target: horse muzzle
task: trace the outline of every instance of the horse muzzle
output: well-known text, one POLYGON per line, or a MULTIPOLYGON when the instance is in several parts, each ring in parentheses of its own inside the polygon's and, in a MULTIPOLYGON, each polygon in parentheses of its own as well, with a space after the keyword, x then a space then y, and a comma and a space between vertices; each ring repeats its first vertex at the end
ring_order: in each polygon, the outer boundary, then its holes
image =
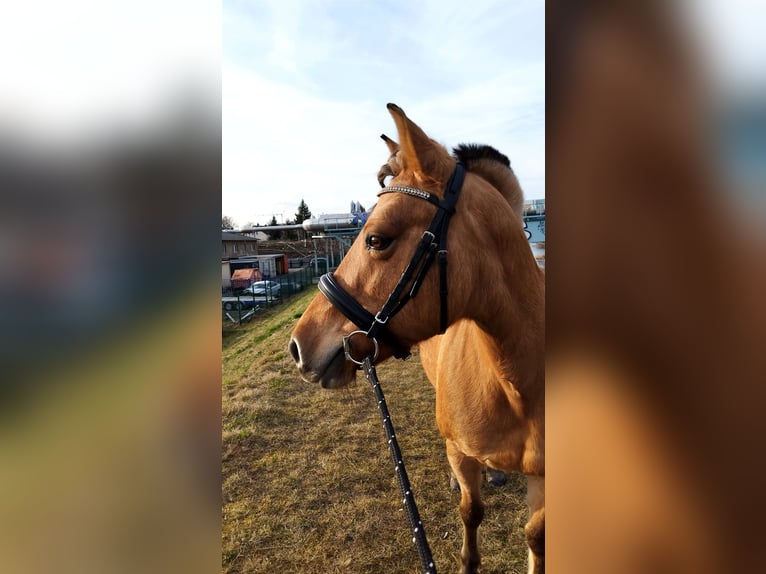
POLYGON ((346 360, 344 349, 339 345, 324 352, 307 357, 302 351, 300 343, 297 337, 292 337, 288 349, 295 362, 302 379, 310 383, 319 383, 324 388, 339 388, 349 385, 356 377, 356 366, 346 360))

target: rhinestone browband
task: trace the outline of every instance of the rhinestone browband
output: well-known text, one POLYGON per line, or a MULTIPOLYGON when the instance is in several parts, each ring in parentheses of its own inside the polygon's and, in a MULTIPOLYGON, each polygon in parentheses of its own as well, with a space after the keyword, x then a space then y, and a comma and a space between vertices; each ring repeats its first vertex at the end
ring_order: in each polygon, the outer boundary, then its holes
POLYGON ((403 193, 414 196, 424 199, 428 200, 431 198, 431 194, 429 192, 416 188, 405 186, 400 186, 396 185, 394 186, 389 186, 382 189, 377 195, 379 196, 385 193, 396 192, 403 193))

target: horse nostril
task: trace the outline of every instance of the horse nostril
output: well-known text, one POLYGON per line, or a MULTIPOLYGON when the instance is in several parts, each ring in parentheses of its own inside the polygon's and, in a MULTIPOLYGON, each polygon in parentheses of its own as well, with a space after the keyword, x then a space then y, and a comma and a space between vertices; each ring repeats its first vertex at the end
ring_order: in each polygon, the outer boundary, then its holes
POLYGON ((298 346, 294 339, 291 339, 289 345, 289 350, 296 364, 300 364, 300 354, 298 346))

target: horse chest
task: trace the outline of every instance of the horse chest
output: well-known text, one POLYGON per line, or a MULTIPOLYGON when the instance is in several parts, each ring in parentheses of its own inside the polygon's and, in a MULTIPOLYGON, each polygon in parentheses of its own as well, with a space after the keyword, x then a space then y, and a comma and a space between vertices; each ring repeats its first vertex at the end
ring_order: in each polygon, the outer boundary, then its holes
POLYGON ((465 454, 501 470, 518 470, 528 444, 529 422, 524 415, 520 396, 485 388, 467 388, 446 383, 438 385, 436 396, 436 417, 439 430, 446 439, 451 441, 465 454))

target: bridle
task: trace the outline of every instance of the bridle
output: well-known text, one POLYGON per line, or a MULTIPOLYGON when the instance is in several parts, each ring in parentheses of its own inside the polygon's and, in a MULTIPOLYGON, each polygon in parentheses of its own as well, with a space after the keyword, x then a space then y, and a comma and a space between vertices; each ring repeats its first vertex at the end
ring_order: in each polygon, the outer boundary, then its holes
POLYGON ((409 348, 397 341, 387 328, 388 321, 400 311, 408 301, 416 296, 425 275, 438 255, 440 288, 440 333, 444 333, 448 325, 447 304, 447 236, 450 219, 453 214, 465 177, 465 168, 462 163, 458 162, 446 186, 443 200, 429 192, 416 188, 396 185, 384 187, 377 196, 389 193, 400 193, 428 201, 438 208, 429 228, 424 232, 409 263, 404 270, 397 284, 380 310, 374 315, 367 310, 336 282, 331 272, 320 277, 318 288, 334 306, 359 328, 343 337, 343 348, 347 359, 360 366, 365 362, 352 356, 349 340, 355 335, 364 335, 373 341, 374 348, 372 363, 377 359, 379 349, 378 338, 393 349, 395 358, 405 359, 410 356, 409 348))

